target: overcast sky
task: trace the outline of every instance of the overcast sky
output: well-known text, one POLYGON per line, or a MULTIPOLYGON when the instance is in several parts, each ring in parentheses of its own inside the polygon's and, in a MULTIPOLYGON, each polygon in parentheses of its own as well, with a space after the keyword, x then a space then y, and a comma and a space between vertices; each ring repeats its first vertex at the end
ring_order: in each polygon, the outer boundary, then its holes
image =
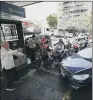
POLYGON ((58 2, 42 2, 40 3, 35 4, 25 7, 26 17, 26 18, 31 20, 32 21, 37 21, 41 22, 45 21, 47 16, 50 14, 57 13, 57 8, 58 4, 57 6, 58 2))

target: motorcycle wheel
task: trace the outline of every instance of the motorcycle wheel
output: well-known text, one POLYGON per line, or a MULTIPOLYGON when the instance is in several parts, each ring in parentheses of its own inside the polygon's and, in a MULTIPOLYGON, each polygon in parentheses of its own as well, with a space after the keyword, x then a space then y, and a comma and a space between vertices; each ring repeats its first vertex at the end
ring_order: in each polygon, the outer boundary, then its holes
POLYGON ((39 70, 41 66, 41 59, 37 59, 35 62, 36 66, 36 69, 39 70))

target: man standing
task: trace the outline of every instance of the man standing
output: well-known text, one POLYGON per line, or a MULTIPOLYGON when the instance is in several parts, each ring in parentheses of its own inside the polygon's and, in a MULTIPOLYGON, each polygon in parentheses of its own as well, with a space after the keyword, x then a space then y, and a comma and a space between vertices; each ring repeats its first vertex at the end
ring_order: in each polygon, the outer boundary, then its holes
POLYGON ((33 62, 35 61, 35 57, 36 47, 36 42, 35 35, 33 35, 31 39, 28 41, 29 53, 32 63, 33 62))
POLYGON ((9 43, 7 42, 3 42, 1 45, 1 61, 2 69, 6 70, 5 71, 6 76, 7 80, 8 81, 6 90, 11 91, 16 90, 13 88, 14 76, 14 70, 15 66, 14 62, 13 55, 18 56, 22 56, 25 54, 21 53, 22 51, 22 49, 20 48, 16 50, 13 50, 9 49, 9 43))

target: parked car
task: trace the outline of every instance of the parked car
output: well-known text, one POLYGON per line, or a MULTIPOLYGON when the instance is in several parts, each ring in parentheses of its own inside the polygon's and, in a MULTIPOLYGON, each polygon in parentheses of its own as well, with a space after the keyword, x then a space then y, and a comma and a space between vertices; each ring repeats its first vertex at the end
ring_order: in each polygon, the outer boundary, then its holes
POLYGON ((83 87, 87 86, 92 83, 92 46, 90 47, 88 47, 78 52, 77 54, 73 54, 73 55, 69 57, 64 59, 60 64, 59 70, 60 74, 63 79, 67 79, 69 82, 69 83, 71 86, 72 87, 75 89, 79 89, 83 87))
POLYGON ((83 33, 81 33, 77 36, 80 37, 84 37, 86 35, 83 33))
POLYGON ((88 42, 88 45, 92 45, 92 40, 91 38, 88 42))

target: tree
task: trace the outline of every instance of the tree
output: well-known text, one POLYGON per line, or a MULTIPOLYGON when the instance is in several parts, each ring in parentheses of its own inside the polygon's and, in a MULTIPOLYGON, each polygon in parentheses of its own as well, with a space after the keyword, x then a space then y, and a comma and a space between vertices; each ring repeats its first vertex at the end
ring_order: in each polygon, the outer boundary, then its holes
POLYGON ((51 28, 55 28, 53 29, 57 28, 57 25, 58 23, 56 14, 52 14, 50 15, 46 18, 47 22, 50 27, 51 28))
POLYGON ((91 31, 92 29, 92 17, 87 15, 85 15, 81 17, 74 18, 74 20, 70 20, 65 23, 65 27, 68 29, 71 29, 69 28, 73 29, 70 27, 74 27, 72 28, 75 29, 81 32, 84 31, 91 31))

